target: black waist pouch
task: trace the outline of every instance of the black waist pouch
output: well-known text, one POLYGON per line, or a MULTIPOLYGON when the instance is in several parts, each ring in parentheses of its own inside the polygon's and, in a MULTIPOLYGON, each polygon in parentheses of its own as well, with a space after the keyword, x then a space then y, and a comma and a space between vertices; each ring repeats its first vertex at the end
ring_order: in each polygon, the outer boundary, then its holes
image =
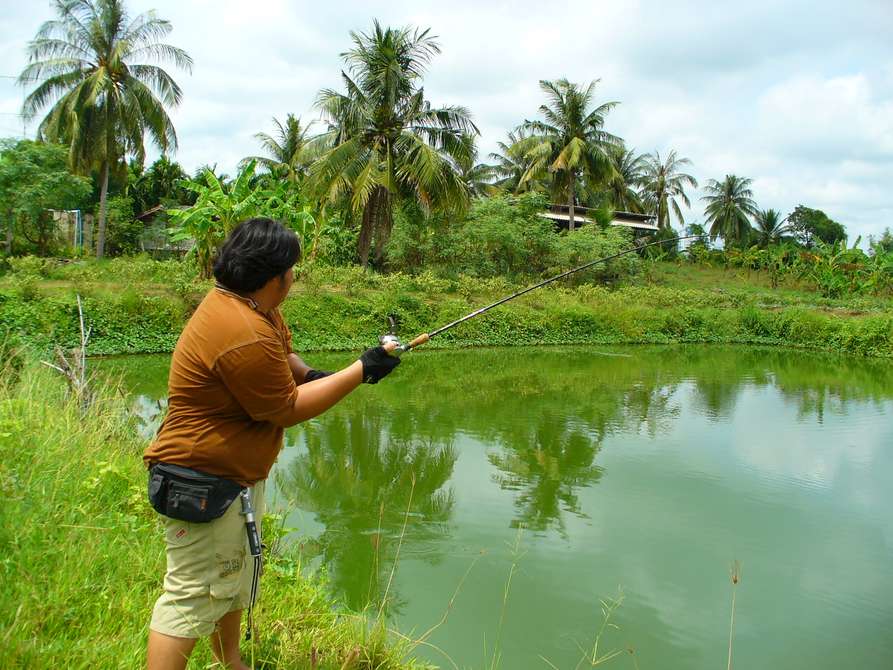
POLYGON ((153 508, 161 514, 177 520, 202 523, 211 521, 222 516, 243 490, 240 485, 230 480, 177 465, 164 463, 157 463, 149 469, 148 496, 153 508))

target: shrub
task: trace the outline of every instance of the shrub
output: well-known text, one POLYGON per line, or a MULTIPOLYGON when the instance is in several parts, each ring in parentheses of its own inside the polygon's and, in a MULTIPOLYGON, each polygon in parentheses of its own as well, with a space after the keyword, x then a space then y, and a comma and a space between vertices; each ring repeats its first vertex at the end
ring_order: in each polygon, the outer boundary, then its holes
POLYGON ((23 277, 27 276, 37 278, 46 278, 50 276, 54 267, 58 264, 56 260, 29 255, 20 257, 9 257, 6 262, 9 264, 11 273, 23 277))
POLYGON ((135 253, 140 250, 140 237, 144 229, 143 223, 135 219, 132 199, 124 194, 108 198, 107 205, 107 247, 109 255, 126 255, 135 253))
MULTIPOLYGON (((559 239, 555 265, 548 269, 547 274, 555 274, 619 252, 632 247, 632 236, 629 230, 619 227, 607 227, 603 229, 593 225, 584 226, 572 233, 562 235, 559 239)), ((600 263, 581 273, 572 276, 567 280, 574 285, 586 282, 596 282, 611 281, 637 273, 641 268, 641 261, 637 254, 630 253, 607 263, 600 263)))

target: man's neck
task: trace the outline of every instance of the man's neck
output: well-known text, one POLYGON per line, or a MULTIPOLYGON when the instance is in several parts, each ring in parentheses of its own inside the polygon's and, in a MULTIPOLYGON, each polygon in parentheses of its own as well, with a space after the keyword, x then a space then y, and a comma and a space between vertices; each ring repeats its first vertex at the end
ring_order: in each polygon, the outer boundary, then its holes
POLYGON ((276 307, 272 302, 264 289, 252 292, 244 292, 231 289, 218 282, 215 285, 217 289, 241 299, 247 303, 252 309, 264 313, 268 313, 276 307))

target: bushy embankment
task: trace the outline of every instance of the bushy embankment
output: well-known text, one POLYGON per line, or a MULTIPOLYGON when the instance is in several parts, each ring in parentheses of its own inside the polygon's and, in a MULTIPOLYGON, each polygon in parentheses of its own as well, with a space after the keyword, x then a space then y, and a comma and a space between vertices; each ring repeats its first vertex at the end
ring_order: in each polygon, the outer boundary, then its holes
MULTIPOLYGON (((684 288, 643 284, 612 289, 583 284, 547 287, 502 306, 439 337, 428 346, 447 347, 559 344, 648 343, 756 343, 825 350, 868 356, 893 357, 893 307, 880 300, 853 309, 850 302, 801 293, 754 288, 684 288)), ((155 267, 154 273, 116 279, 97 273, 99 281, 33 279, 25 281, 6 278, 0 286, 0 328, 43 349, 55 343, 73 347, 79 338, 75 290, 83 294, 86 317, 93 329, 90 352, 96 354, 170 352, 188 315, 212 284, 183 281, 178 273, 168 278, 155 267)), ((403 338, 409 338, 451 321, 518 288, 503 279, 441 279, 425 273, 419 276, 366 274, 355 268, 318 268, 305 271, 283 308, 298 350, 358 350, 369 346, 386 328, 386 314, 398 314, 403 338)))
MULTIPOLYGON (((92 409, 82 417, 76 403, 67 399, 61 376, 31 363, 18 372, 6 366, 0 386, 0 486, 4 501, 0 509, 0 545, 5 549, 0 568, 0 647, 5 668, 143 668, 148 619, 165 569, 161 526, 147 502, 141 456, 144 446, 131 423, 124 396, 113 389, 101 389, 92 409)), ((257 619, 260 629, 257 644, 243 644, 243 657, 255 659, 254 667, 275 668, 311 667, 312 653, 319 668, 410 668, 418 666, 401 658, 408 647, 397 645, 380 629, 370 630, 362 618, 338 611, 319 577, 300 577, 296 559, 277 554, 268 561, 257 619)), ((207 643, 199 644, 192 667, 210 667, 212 660, 207 643)))

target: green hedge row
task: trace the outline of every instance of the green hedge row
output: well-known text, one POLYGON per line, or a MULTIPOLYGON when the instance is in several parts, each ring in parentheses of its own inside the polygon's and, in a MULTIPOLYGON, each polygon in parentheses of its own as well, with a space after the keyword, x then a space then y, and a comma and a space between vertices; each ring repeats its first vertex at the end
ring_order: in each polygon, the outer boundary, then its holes
MULTIPOLYGON (((866 356, 893 357, 893 314, 890 310, 855 316, 801 306, 767 307, 751 296, 690 289, 630 287, 612 291, 597 287, 545 289, 493 310, 438 337, 430 346, 444 347, 628 343, 755 343, 837 351, 866 356)), ((364 287, 316 287, 292 295, 282 309, 293 331, 296 350, 359 350, 371 345, 387 327, 387 314, 398 315, 401 335, 407 339, 455 319, 499 296, 460 290, 434 294, 424 291, 393 291, 364 287)), ((174 295, 141 296, 129 290, 119 294, 89 295, 83 299, 86 317, 91 329, 90 354, 106 354, 171 352, 198 296, 185 301, 174 295)), ((44 350, 57 344, 69 349, 79 344, 77 300, 73 294, 24 296, 0 290, 0 338, 4 332, 44 350)))

